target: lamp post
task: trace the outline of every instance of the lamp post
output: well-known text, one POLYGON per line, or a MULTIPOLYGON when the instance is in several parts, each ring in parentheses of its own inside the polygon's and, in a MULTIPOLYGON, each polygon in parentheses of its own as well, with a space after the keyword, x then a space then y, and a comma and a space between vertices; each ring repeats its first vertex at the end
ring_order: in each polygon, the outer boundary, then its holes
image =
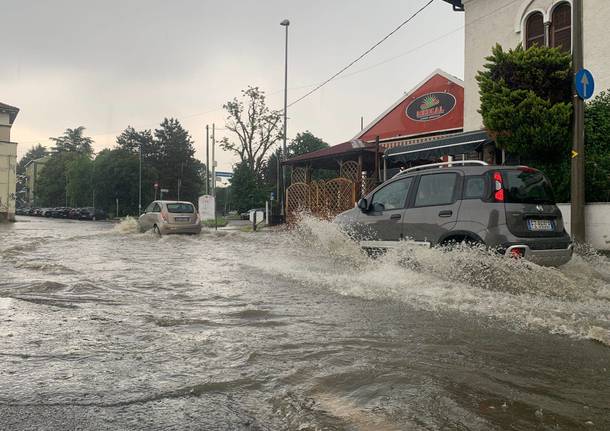
POLYGON ((138 216, 142 214, 142 210, 141 212, 142 206, 142 144, 140 141, 139 150, 139 197, 138 210, 139 208, 138 216))
MULTIPOLYGON (((285 27, 285 63, 284 86, 284 108, 283 129, 284 127, 283 135, 282 158, 285 159, 287 155, 286 145, 287 139, 287 90, 288 68, 288 28, 291 22, 287 19, 285 19, 279 24, 285 27)), ((286 182, 286 167, 284 163, 282 167, 282 187, 280 199, 281 210, 281 214, 284 215, 284 202, 286 182)))

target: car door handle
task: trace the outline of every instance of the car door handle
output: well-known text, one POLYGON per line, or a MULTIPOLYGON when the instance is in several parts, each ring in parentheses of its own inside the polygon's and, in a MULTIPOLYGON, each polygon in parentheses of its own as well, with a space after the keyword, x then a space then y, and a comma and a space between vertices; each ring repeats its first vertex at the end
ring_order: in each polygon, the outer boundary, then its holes
POLYGON ((391 221, 392 220, 396 220, 401 219, 401 215, 399 214, 394 214, 390 216, 391 221))
POLYGON ((443 210, 445 211, 441 211, 438 213, 439 217, 451 217, 453 213, 452 212, 451 210, 443 210))

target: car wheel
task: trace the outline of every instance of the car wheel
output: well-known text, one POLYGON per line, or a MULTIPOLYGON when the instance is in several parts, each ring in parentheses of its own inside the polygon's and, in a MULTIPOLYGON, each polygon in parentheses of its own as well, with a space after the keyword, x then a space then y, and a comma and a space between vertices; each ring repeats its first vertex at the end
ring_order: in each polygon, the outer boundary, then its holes
POLYGON ((153 230, 156 235, 161 236, 162 236, 161 232, 158 226, 156 224, 153 226, 153 230))

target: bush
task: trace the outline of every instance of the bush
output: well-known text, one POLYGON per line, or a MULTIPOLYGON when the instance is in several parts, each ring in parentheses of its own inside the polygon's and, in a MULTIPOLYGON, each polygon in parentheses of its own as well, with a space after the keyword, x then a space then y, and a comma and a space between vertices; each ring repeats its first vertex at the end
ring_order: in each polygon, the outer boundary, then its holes
POLYGON ((202 222, 203 226, 211 228, 213 228, 216 226, 220 227, 224 227, 228 225, 228 221, 224 218, 219 216, 216 220, 212 219, 205 220, 202 222))

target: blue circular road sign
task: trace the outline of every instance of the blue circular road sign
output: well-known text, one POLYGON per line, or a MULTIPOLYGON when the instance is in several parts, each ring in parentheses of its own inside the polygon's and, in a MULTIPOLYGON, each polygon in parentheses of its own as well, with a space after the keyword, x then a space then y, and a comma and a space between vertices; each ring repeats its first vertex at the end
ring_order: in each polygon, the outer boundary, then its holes
POLYGON ((584 100, 591 98, 594 92, 595 86, 594 78, 590 71, 586 69, 580 69, 575 76, 575 84, 576 90, 580 98, 584 100))

